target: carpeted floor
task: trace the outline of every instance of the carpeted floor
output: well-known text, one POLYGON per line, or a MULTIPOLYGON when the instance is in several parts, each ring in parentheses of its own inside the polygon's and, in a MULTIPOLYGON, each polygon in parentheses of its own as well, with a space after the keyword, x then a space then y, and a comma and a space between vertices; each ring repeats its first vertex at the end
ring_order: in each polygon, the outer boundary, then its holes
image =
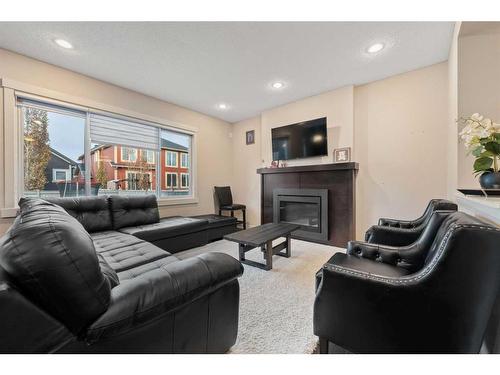
MULTIPOLYGON (((245 271, 240 281, 240 314, 238 340, 230 352, 244 354, 270 353, 277 354, 292 353, 297 354, 312 353, 317 345, 317 339, 313 334, 312 328, 315 272, 336 252, 345 250, 338 248, 296 240, 292 240, 292 258, 285 258, 277 256, 273 256, 273 267, 272 271, 265 271, 251 266, 244 265, 245 271)), ((237 258, 238 247, 236 243, 221 240, 204 246, 176 254, 179 258, 186 258, 206 252, 222 252, 237 258)), ((246 254, 247 259, 263 261, 262 254, 258 248, 246 254)))

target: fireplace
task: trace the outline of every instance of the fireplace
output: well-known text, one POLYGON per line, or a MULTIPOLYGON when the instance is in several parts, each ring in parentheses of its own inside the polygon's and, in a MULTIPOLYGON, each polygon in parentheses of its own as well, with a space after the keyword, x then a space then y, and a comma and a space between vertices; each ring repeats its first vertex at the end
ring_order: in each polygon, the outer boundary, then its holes
POLYGON ((292 237, 300 239, 323 242, 328 240, 328 189, 289 189, 279 188, 273 190, 273 222, 280 222, 291 223, 300 225, 300 229, 294 232, 292 237))

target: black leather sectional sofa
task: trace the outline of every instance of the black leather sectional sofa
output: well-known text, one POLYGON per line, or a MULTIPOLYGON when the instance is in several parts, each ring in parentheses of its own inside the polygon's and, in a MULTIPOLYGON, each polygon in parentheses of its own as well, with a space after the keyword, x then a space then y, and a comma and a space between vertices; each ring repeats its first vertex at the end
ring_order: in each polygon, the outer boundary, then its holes
POLYGON ((0 320, 2 327, 0 338, 0 353, 223 353, 235 343, 238 325, 239 291, 238 278, 244 269, 237 260, 225 254, 209 253, 181 261, 172 254, 190 247, 201 245, 236 226, 218 217, 192 218, 179 217, 160 219, 155 196, 131 197, 112 196, 64 199, 59 199, 49 202, 39 199, 21 199, 19 215, 10 229, 0 240, 0 320))

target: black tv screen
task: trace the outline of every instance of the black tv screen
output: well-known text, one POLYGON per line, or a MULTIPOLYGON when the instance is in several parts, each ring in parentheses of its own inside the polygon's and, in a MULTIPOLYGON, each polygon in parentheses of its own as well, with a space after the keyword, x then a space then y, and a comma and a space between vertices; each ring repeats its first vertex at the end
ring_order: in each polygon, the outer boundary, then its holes
POLYGON ((319 156, 324 156, 328 154, 327 141, 327 119, 325 117, 289 125, 272 129, 272 144, 273 160, 286 160, 319 156))

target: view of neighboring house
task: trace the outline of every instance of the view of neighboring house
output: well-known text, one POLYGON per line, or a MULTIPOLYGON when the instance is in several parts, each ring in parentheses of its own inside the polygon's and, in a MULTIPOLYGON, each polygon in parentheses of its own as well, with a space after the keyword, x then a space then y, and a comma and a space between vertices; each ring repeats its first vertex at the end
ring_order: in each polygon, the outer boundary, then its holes
POLYGON ((190 157, 188 152, 188 148, 162 138, 161 143, 161 170, 164 177, 162 181, 162 190, 189 190, 190 183, 189 178, 190 157))
POLYGON ((75 175, 76 168, 80 169, 79 163, 71 159, 65 155, 52 148, 50 148, 51 157, 50 158, 46 168, 45 169, 45 176, 47 182, 43 190, 58 190, 58 186, 57 183, 66 182, 72 181, 72 180, 75 175))
MULTIPOLYGON (((145 190, 139 182, 143 175, 147 176, 145 180, 148 181, 149 190, 155 190, 157 181, 156 168, 156 154, 153 150, 149 150, 117 145, 97 145, 91 149, 91 171, 92 183, 97 182, 99 169, 103 169, 107 181, 106 185, 100 188, 127 190, 145 190)), ((189 192, 190 181, 189 170, 189 148, 167 140, 161 139, 160 170, 162 174, 161 185, 161 191, 189 192)))

